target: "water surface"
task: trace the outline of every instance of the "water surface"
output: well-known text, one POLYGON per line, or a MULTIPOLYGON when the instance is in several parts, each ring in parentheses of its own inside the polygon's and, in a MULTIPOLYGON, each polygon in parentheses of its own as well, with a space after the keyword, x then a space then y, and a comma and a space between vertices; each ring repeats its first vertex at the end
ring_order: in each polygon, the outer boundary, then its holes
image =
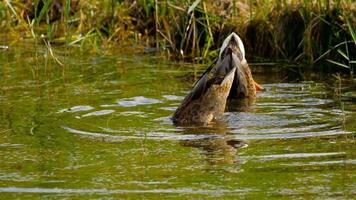
POLYGON ((241 107, 231 102, 221 120, 207 127, 175 127, 170 120, 171 115, 204 69, 205 65, 171 62, 153 54, 138 52, 133 49, 112 51, 102 55, 76 49, 66 49, 62 47, 54 47, 55 56, 63 65, 54 60, 46 47, 25 42, 12 45, 7 49, 0 49, 1 84, 0 107, 0 198, 53 198, 57 197, 80 198, 160 198, 164 197, 191 198, 239 197, 244 198, 283 198, 350 199, 356 195, 356 166, 355 143, 356 124, 355 81, 343 79, 340 83, 329 74, 312 72, 305 67, 289 69, 279 66, 252 66, 255 78, 265 89, 252 106, 241 107))

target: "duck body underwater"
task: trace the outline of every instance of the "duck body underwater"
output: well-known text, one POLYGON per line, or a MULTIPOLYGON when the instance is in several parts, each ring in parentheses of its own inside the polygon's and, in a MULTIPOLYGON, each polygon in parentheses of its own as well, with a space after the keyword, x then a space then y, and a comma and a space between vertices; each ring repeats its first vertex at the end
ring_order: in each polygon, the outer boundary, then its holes
POLYGON ((193 88, 174 113, 172 119, 175 124, 180 125, 185 125, 200 124, 205 125, 222 116, 224 112, 228 98, 235 99, 241 99, 245 98, 254 99, 256 96, 256 91, 262 88, 253 80, 252 75, 245 57, 245 51, 244 46, 240 38, 236 33, 231 33, 224 41, 220 49, 219 57, 217 62, 209 67, 195 84, 193 88))

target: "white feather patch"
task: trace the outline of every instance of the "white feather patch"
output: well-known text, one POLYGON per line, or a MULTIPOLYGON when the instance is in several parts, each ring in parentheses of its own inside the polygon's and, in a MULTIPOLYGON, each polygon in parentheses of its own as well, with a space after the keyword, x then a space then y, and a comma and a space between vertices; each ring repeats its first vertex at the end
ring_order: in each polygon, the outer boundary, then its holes
POLYGON ((234 32, 230 34, 224 41, 220 49, 219 58, 219 60, 221 60, 221 56, 223 52, 229 43, 232 37, 234 37, 234 39, 238 42, 238 46, 242 54, 244 60, 245 58, 245 51, 243 43, 239 36, 235 33, 234 32))

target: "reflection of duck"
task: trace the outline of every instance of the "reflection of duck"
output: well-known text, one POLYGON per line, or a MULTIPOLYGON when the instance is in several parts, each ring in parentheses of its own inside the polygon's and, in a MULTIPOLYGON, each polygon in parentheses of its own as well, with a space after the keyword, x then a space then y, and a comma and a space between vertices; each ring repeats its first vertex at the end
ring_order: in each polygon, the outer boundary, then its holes
POLYGON ((234 163, 238 161, 237 155, 238 149, 248 146, 246 142, 241 140, 235 139, 233 135, 228 134, 230 130, 227 125, 227 124, 222 121, 217 121, 217 123, 214 123, 213 126, 195 127, 197 126, 188 127, 184 127, 182 133, 197 136, 184 140, 180 141, 180 145, 188 147, 192 147, 200 149, 202 153, 208 162, 212 164, 230 164, 234 163))
POLYGON ((207 124, 222 115, 225 109, 227 98, 255 98, 256 94, 256 89, 262 88, 253 80, 251 72, 245 58, 245 52, 243 44, 241 40, 237 34, 233 33, 224 40, 224 41, 220 50, 218 61, 215 65, 210 66, 196 83, 193 89, 186 97, 173 115, 173 121, 177 124, 207 124))
POLYGON ((181 141, 180 143, 182 146, 199 148, 199 149, 203 150, 203 153, 207 156, 206 158, 209 163, 216 164, 218 163, 223 164, 231 164, 237 162, 237 155, 238 149, 243 148, 247 146, 247 144, 245 141, 232 139, 226 139, 222 137, 213 137, 209 138, 196 139, 181 141))

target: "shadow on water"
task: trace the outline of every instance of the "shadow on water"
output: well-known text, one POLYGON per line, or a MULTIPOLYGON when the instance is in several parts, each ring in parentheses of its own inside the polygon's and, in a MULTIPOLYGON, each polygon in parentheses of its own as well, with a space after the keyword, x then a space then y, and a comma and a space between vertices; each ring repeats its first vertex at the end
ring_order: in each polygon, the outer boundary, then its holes
POLYGON ((252 66, 254 77, 265 89, 252 105, 247 102, 229 102, 226 112, 219 122, 207 127, 175 127, 169 118, 206 66, 174 63, 150 55, 113 53, 102 56, 53 49, 54 52, 66 67, 62 69, 54 59, 43 59, 48 55, 44 49, 36 52, 28 46, 22 46, 18 49, 12 47, 0 53, 1 78, 0 115, 0 195, 5 198, 72 197, 85 198, 117 195, 121 198, 133 198, 160 197, 162 193, 170 197, 202 198, 207 197, 240 197, 245 198, 280 197, 293 198, 302 195, 306 198, 348 198, 354 196, 356 161, 354 150, 356 127, 355 80, 339 79, 320 72, 288 69, 281 67, 252 66))

